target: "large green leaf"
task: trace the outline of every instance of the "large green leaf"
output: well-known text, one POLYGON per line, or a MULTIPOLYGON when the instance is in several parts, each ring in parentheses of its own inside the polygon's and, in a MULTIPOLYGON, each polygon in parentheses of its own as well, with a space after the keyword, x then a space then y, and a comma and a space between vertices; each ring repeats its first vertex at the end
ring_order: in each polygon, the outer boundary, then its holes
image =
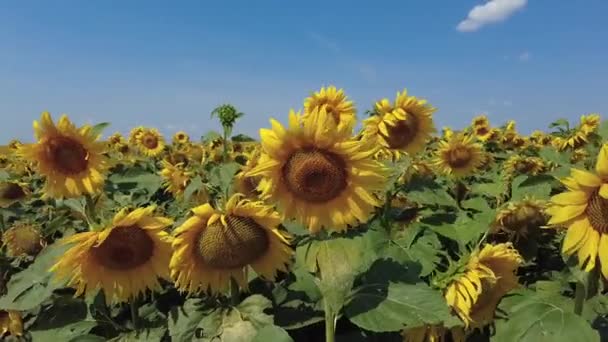
POLYGON ((417 284, 391 283, 387 288, 370 284, 360 290, 348 304, 345 308, 345 314, 352 322, 361 328, 376 332, 399 331, 406 327, 417 327, 426 324, 436 324, 448 321, 452 318, 449 308, 440 292, 432 289, 424 284, 417 284))
POLYGON ((34 330, 30 331, 31 336, 33 341, 81 341, 81 336, 87 334, 91 329, 97 325, 96 321, 83 320, 65 325, 56 328, 45 330, 34 330))
POLYGON ((209 179, 210 183, 214 185, 219 187, 223 194, 229 193, 231 189, 232 185, 233 178, 236 173, 240 168, 240 164, 233 162, 228 163, 223 163, 216 166, 212 168, 209 174, 209 179))
POLYGON ((293 342, 293 340, 285 330, 279 327, 272 325, 268 325, 259 330, 252 342, 293 342))
POLYGON ((69 247, 68 245, 60 245, 56 243, 46 247, 37 257, 34 262, 26 269, 18 273, 13 275, 7 285, 7 292, 4 296, 0 297, 0 307, 6 310, 16 310, 23 311, 30 310, 41 304, 50 297, 55 290, 61 288, 64 284, 51 279, 51 273, 48 271, 57 260, 69 247))
POLYGON ((450 206, 455 205, 455 201, 447 192, 444 187, 435 182, 434 180, 420 177, 416 177, 410 181, 406 187, 407 199, 420 204, 431 205, 441 205, 450 206))
POLYGON ((178 342, 192 341, 196 339, 201 339, 208 338, 208 341, 215 336, 217 329, 221 326, 222 320, 222 314, 221 310, 211 310, 204 307, 199 299, 189 299, 180 307, 175 307, 170 310, 168 323, 169 333, 173 341, 178 342))
POLYGON ((92 127, 91 132, 94 136, 98 136, 102 134, 102 133, 106 128, 110 126, 110 123, 106 122, 102 122, 102 123, 97 124, 92 127))
POLYGON ((546 175, 539 175, 535 176, 520 176, 515 178, 512 183, 512 194, 511 201, 520 201, 527 197, 531 197, 535 199, 543 200, 548 199, 551 192, 551 183, 554 179, 553 177, 546 175))

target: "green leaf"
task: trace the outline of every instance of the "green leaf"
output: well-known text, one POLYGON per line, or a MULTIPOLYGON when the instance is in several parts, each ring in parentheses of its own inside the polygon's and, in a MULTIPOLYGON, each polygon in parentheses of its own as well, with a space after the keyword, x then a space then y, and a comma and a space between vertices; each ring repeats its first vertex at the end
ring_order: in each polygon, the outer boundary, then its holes
POLYGON ((477 183, 472 185, 472 192, 478 194, 487 196, 495 198, 502 196, 507 190, 506 183, 502 181, 491 183, 477 183))
POLYGON ((216 166, 212 168, 209 174, 209 180, 211 184, 220 188, 223 194, 229 193, 232 187, 232 183, 234 175, 240 170, 240 164, 233 162, 228 163, 224 163, 216 166))
POLYGON ((399 331, 406 327, 417 327, 426 324, 437 324, 451 320, 450 310, 440 292, 432 289, 423 283, 414 285, 401 283, 392 283, 386 288, 370 284, 358 292, 345 308, 345 315, 355 324, 361 328, 375 332, 399 331))
POLYGON ((292 342, 294 341, 285 330, 279 327, 272 325, 268 325, 258 331, 257 334, 253 340, 253 342, 270 342, 268 341, 277 342, 292 342))
POLYGON ((208 131, 205 135, 201 137, 201 141, 205 143, 208 143, 216 139, 221 138, 222 138, 222 135, 216 131, 212 130, 210 131, 208 131))
POLYGON ((608 141, 608 120, 602 120, 598 129, 598 134, 602 139, 603 143, 604 142, 608 141))
POLYGON ((206 338, 209 340, 215 336, 222 323, 222 314, 221 310, 210 310, 203 307, 199 299, 189 299, 180 307, 173 307, 169 313, 169 318, 168 323, 169 333, 173 341, 190 341, 206 338))
POLYGON ((154 194, 162 185, 162 178, 158 175, 142 169, 131 169, 123 174, 113 174, 108 178, 109 184, 114 186, 114 189, 119 189, 123 191, 130 191, 142 189, 146 191, 150 195, 154 194))
POLYGON ((241 313, 241 317, 243 320, 247 320, 251 322, 256 329, 260 329, 261 327, 273 324, 273 317, 270 315, 264 313, 264 310, 268 309, 272 307, 272 302, 267 298, 258 294, 256 294, 248 297, 244 300, 237 306, 237 310, 241 313))
POLYGON ((600 340, 598 332, 592 329, 591 325, 587 321, 575 314, 550 303, 541 303, 538 302, 516 307, 515 311, 510 313, 507 321, 503 324, 496 325, 496 334, 492 340, 496 342, 529 341, 565 342, 578 341, 592 342, 600 340))
POLYGON ((163 326, 158 327, 148 327, 142 328, 137 331, 133 331, 126 333, 124 333, 115 338, 114 338, 109 341, 116 342, 128 342, 135 341, 156 342, 160 342, 164 340, 163 338, 167 332, 167 328, 163 326))
POLYGON ((473 197, 462 202, 461 205, 464 208, 468 209, 472 209, 483 212, 486 211, 491 210, 491 209, 487 201, 481 197, 473 197))
POLYGON ((6 310, 14 310, 25 311, 33 309, 41 304, 51 296, 54 290, 61 288, 64 284, 55 281, 51 281, 50 267, 56 262, 58 257, 62 255, 71 246, 55 244, 46 247, 37 257, 34 262, 26 269, 12 276, 7 285, 7 292, 4 296, 0 297, 0 307, 6 310))
POLYGON ((92 127, 91 131, 94 136, 98 136, 102 134, 103 130, 109 126, 110 126, 110 123, 106 122, 102 122, 102 123, 97 124, 92 127))
POLYGON ((512 183, 512 194, 511 201, 522 201, 526 196, 541 200, 548 199, 551 192, 551 183, 549 183, 555 179, 553 177, 546 175, 540 175, 536 176, 519 176, 514 179, 512 183))
POLYGON ((78 336, 68 341, 71 342, 105 342, 106 340, 107 339, 101 336, 90 334, 86 334, 84 335, 78 336))
POLYGON ((407 184, 405 191, 406 191, 408 200, 421 204, 432 205, 440 205, 451 206, 455 205, 455 201, 447 192, 444 188, 433 180, 425 178, 415 177, 407 184))
POLYGON ((200 176, 195 176, 190 182, 184 191, 184 201, 189 201, 192 195, 204 188, 204 185, 200 176))
POLYGON ((85 321, 76 322, 56 328, 52 329, 44 330, 31 330, 30 333, 33 341, 70 341, 88 333, 91 329, 97 325, 96 321, 85 321))
POLYGON ((253 138, 247 135, 243 134, 238 134, 234 136, 232 136, 231 140, 235 142, 253 142, 257 141, 253 138))
POLYGON ((550 124, 548 128, 563 127, 564 129, 568 129, 569 128, 569 124, 568 120, 564 119, 558 119, 550 124))

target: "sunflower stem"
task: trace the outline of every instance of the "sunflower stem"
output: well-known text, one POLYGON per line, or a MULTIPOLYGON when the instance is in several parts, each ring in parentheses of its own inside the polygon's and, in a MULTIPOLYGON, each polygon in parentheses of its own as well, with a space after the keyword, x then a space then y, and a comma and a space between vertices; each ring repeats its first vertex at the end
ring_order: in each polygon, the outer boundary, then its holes
POLYGON ((582 313, 586 296, 586 293, 584 284, 580 281, 579 280, 576 284, 575 291, 574 313, 580 316, 582 313))
POLYGON ((240 295, 239 286, 237 282, 232 278, 230 280, 230 302, 232 306, 237 306, 239 303, 240 295))
POLYGON ((135 297, 134 296, 130 302, 130 307, 131 317, 133 328, 136 332, 138 330, 139 322, 138 307, 137 298, 135 297))
POLYGON ((334 342, 335 340, 335 328, 336 318, 327 300, 328 299, 324 299, 325 324, 325 332, 326 342, 334 342))

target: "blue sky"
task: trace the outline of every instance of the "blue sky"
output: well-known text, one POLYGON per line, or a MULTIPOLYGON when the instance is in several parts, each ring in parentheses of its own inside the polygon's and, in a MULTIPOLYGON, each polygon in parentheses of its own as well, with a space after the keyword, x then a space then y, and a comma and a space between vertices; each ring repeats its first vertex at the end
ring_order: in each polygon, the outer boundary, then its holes
POLYGON ((573 120, 590 111, 608 114, 608 21, 608 1, 495 0, 489 5, 484 0, 318 1, 257 1, 255 6, 245 6, 246 1, 38 1, 0 1, 0 115, 3 120, 0 141, 16 138, 33 140, 32 123, 46 109, 55 115, 66 113, 78 124, 111 121, 107 133, 124 132, 136 125, 155 126, 168 135, 182 128, 196 137, 219 126, 208 117, 212 108, 228 101, 247 114, 237 125, 234 131, 258 137, 258 128, 268 126, 270 116, 285 122, 289 108, 299 109, 305 96, 324 85, 332 84, 344 88, 362 113, 381 97, 393 98, 404 87, 413 95, 425 98, 438 109, 435 115, 438 128, 444 125, 462 127, 475 115, 487 111, 492 122, 499 124, 511 118, 518 120, 520 130, 544 129, 554 119, 565 117, 573 120))

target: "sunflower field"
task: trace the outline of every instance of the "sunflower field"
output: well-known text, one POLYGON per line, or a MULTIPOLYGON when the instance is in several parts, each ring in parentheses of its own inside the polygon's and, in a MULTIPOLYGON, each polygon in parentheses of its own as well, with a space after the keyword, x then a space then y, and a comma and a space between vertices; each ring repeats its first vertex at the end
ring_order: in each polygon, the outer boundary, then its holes
POLYGON ((608 148, 608 125, 596 114, 585 114, 576 124, 561 119, 529 135, 519 134, 515 121, 493 126, 485 115, 476 116, 463 130, 437 129, 433 117, 437 108, 403 90, 393 99, 381 99, 367 111, 358 110, 342 89, 323 87, 304 100, 302 109, 274 119, 254 138, 232 132, 242 113, 229 103, 218 107, 210 114, 224 129, 194 139, 181 130, 169 139, 152 127, 135 127, 127 136, 105 134, 110 124, 76 126, 65 114, 56 120, 46 111, 33 123, 34 142, 11 141, 0 150, 0 329, 4 341, 106 341, 404 341, 408 342, 489 341, 548 341, 587 342, 608 340, 608 148))

